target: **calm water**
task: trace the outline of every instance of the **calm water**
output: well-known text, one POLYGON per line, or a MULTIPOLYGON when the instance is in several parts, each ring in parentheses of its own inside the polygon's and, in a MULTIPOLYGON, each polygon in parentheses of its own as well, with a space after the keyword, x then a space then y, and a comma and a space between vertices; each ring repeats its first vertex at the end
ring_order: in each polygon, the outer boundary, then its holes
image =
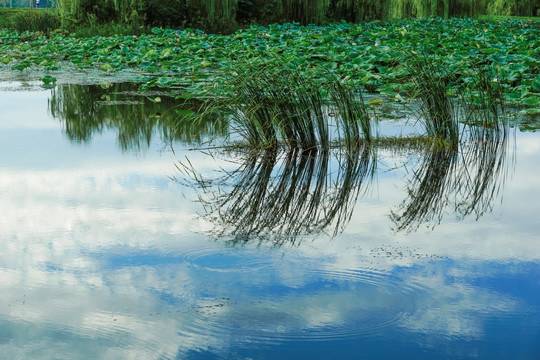
POLYGON ((189 151, 197 141, 223 133, 204 124, 195 129, 177 129, 171 99, 155 103, 134 94, 115 95, 101 88, 59 85, 54 89, 43 89, 34 83, 3 82, 0 91, 0 359, 396 359, 540 359, 540 166, 540 134, 516 132, 505 139, 488 139, 451 153, 363 151, 352 162, 339 155, 263 154, 256 158, 217 151, 189 151))

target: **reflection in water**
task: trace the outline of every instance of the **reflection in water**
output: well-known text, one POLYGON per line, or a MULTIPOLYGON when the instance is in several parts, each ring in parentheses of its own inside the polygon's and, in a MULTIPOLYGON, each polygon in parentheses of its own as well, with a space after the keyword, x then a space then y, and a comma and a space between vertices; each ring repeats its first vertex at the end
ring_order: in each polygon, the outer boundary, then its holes
POLYGON ((225 128, 217 119, 209 116, 196 122, 179 121, 181 115, 200 108, 200 104, 195 100, 176 100, 172 97, 157 94, 137 92, 136 87, 132 84, 124 83, 104 86, 87 86, 67 84, 61 85, 52 90, 52 95, 49 101, 49 110, 52 116, 62 121, 66 135, 72 141, 82 143, 90 142, 94 134, 100 133, 105 129, 112 129, 117 130, 118 141, 122 150, 145 150, 150 146, 153 136, 159 135, 161 142, 168 143, 175 141, 181 141, 187 143, 199 143, 209 136, 224 136, 225 128))
MULTIPOLYGON (((220 179, 203 179, 193 166, 180 165, 180 169, 197 185, 206 213, 204 217, 215 224, 213 235, 232 238, 235 243, 239 242, 271 240, 274 244, 293 243, 300 237, 306 235, 314 236, 321 232, 330 230, 333 236, 342 231, 353 215, 353 208, 361 189, 365 190, 375 171, 377 148, 364 146, 351 156, 340 154, 335 158, 329 153, 291 150, 282 155, 274 151, 265 151, 256 155, 247 156, 238 168, 231 172, 224 171, 220 179)), ((454 212, 460 220, 472 214, 478 219, 486 212, 490 212, 499 195, 507 173, 506 158, 508 143, 507 129, 472 129, 468 139, 457 146, 443 146, 437 143, 428 144, 421 150, 421 163, 406 188, 407 198, 389 215, 397 231, 413 231, 422 225, 433 227, 440 223, 445 213, 454 212)))
POLYGON ((425 151, 422 158, 422 163, 414 173, 412 179, 407 187, 408 196, 398 208, 391 213, 391 217, 398 231, 407 230, 416 230, 421 224, 429 224, 434 226, 440 223, 448 207, 452 207, 458 218, 462 219, 474 213, 477 219, 487 212, 491 211, 494 202, 498 197, 505 180, 507 171, 506 162, 506 154, 508 146, 508 135, 506 126, 494 129, 484 128, 476 128, 472 129, 469 141, 460 143, 460 147, 446 147, 442 148, 433 146, 425 151))
POLYGON ((203 179, 192 166, 180 164, 179 168, 195 181, 201 192, 200 199, 205 207, 206 213, 205 217, 215 223, 213 235, 231 237, 235 243, 256 239, 260 241, 269 240, 278 246, 286 242, 294 243, 302 235, 316 235, 321 232, 329 230, 336 236, 343 229, 352 216, 353 208, 359 193, 373 176, 375 169, 375 154, 370 147, 364 146, 353 153, 336 153, 311 151, 291 150, 281 154, 274 150, 265 151, 260 154, 247 156, 235 171, 223 171, 219 179, 203 179))
MULTIPOLYGON (((175 171, 172 154, 160 152, 154 141, 147 156, 113 153, 114 139, 109 135, 83 149, 62 139, 58 122, 45 117, 47 106, 45 95, 28 108, 28 94, 13 93, 0 96, 1 119, 36 118, 30 128, 22 121, 4 121, 0 137, 0 205, 0 353, 2 359, 351 359, 360 354, 369 359, 538 359, 540 251, 536 201, 540 196, 537 159, 540 155, 537 134, 519 134, 517 175, 506 185, 503 217, 484 216, 481 222, 465 221, 458 227, 437 227, 434 232, 394 233, 386 231, 391 224, 384 212, 402 197, 394 172, 385 174, 377 163, 379 198, 374 201, 358 201, 352 219, 367 215, 360 227, 352 220, 335 242, 322 237, 285 249, 248 244, 231 248, 200 234, 208 224, 193 220, 194 204, 190 201, 178 201, 178 187, 163 176, 175 171), (12 101, 19 95, 24 101, 12 101)), ((280 202, 288 192, 307 196, 300 221, 306 220, 309 204, 316 205, 315 188, 321 188, 319 199, 330 193, 328 209, 337 210, 341 198, 347 198, 341 211, 344 225, 357 196, 365 191, 376 161, 371 149, 348 159, 340 154, 262 153, 259 157, 244 159, 244 166, 219 183, 225 197, 235 188, 237 201, 242 190, 236 183, 241 179, 251 193, 257 180, 266 199, 271 192, 280 202), (247 167, 256 179, 250 180, 241 174, 247 167)), ((441 159, 442 166, 452 165, 446 177, 454 180, 467 153, 472 192, 488 196, 504 170, 497 170, 500 163, 492 153, 506 149, 492 140, 465 145, 456 155, 450 151, 441 159), (473 169, 499 173, 483 183, 473 169)), ((201 169, 209 158, 200 152, 189 152, 190 162, 201 169)), ((180 143, 174 154, 189 153, 180 143)), ((485 201, 479 196, 468 199, 482 205, 485 201)), ((256 202, 257 198, 248 192, 243 195, 256 202)), ((116 131, 103 126, 104 135, 116 131)))
MULTIPOLYGON (((216 236, 230 235, 238 242, 255 238, 268 239, 278 243, 293 240, 300 235, 312 235, 330 229, 334 236, 341 231, 352 215, 351 209, 366 178, 372 176, 375 169, 376 148, 364 148, 349 156, 339 154, 336 158, 329 153, 293 150, 283 154, 272 151, 266 151, 256 156, 248 156, 236 171, 224 174, 218 189, 212 193, 207 184, 196 175, 196 169, 185 167, 193 178, 198 179, 207 196, 203 202, 208 212, 207 217, 216 224, 216 236), (224 190, 232 180, 234 184, 229 192, 224 190), (331 169, 330 163, 337 164, 337 172, 331 169)), ((461 218, 474 214, 478 218, 491 209, 506 175, 506 152, 508 144, 507 125, 491 128, 472 126, 461 129, 467 138, 457 146, 440 146, 433 144, 422 151, 422 161, 407 187, 408 198, 390 213, 397 231, 414 231, 422 224, 437 225, 450 207, 461 218)), ((63 85, 53 89, 48 109, 53 116, 62 120, 65 125, 65 132, 70 140, 89 143, 94 133, 100 133, 105 129, 115 129, 122 150, 148 148, 156 131, 163 142, 181 141, 187 143, 198 143, 210 137, 226 135, 227 127, 222 117, 213 116, 197 117, 197 121, 179 121, 180 115, 199 110, 202 105, 194 100, 179 101, 167 96, 160 96, 158 102, 155 95, 137 93, 132 84, 115 84, 110 87, 98 86, 63 85)))

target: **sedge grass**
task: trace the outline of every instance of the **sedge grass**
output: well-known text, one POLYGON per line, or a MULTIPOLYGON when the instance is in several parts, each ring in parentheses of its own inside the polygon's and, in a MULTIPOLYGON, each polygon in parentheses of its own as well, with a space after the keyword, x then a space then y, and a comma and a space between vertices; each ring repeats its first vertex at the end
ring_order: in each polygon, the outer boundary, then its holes
POLYGON ((421 120, 424 125, 427 135, 447 140, 453 144, 457 144, 459 137, 459 121, 458 110, 455 103, 448 94, 448 90, 450 83, 453 79, 453 75, 445 72, 444 68, 438 64, 434 58, 424 54, 411 57, 407 65, 412 76, 412 80, 414 87, 413 97, 418 101, 419 106, 418 111, 421 120))
POLYGON ((320 74, 286 66, 274 67, 250 64, 230 77, 225 85, 228 95, 209 102, 203 113, 221 112, 229 115, 233 133, 237 134, 252 148, 267 148, 283 146, 291 148, 329 150, 333 143, 338 142, 344 143, 346 148, 352 152, 361 141, 372 142, 375 120, 368 112, 360 91, 343 79, 329 72, 321 79, 320 74))
POLYGON ((465 83, 460 80, 458 75, 445 69, 444 65, 440 63, 438 58, 423 54, 412 57, 406 65, 412 75, 413 91, 413 97, 419 120, 424 126, 427 136, 436 138, 445 143, 456 147, 462 137, 481 138, 487 135, 505 131, 507 124, 502 87, 498 83, 493 70, 486 68, 474 68, 469 70, 473 75, 474 81, 465 83), (462 124, 466 125, 464 130, 462 124))

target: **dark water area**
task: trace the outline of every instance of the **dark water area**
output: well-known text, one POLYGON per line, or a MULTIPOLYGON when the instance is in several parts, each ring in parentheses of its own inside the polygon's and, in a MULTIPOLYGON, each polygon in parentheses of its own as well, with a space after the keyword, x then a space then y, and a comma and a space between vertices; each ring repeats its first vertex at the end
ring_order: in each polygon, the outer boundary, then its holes
MULTIPOLYGON (((535 132, 510 132, 507 137, 487 137, 447 151, 378 149, 362 148, 352 157, 339 153, 262 152, 255 156, 220 149, 190 150, 227 135, 226 126, 214 122, 178 125, 178 113, 198 108, 196 102, 181 103, 158 93, 140 94, 127 87, 61 85, 46 90, 36 83, 0 82, 0 359, 396 359, 540 359, 540 224, 538 220, 540 136, 535 132)), ((394 131, 397 124, 382 122, 381 131, 394 131)))

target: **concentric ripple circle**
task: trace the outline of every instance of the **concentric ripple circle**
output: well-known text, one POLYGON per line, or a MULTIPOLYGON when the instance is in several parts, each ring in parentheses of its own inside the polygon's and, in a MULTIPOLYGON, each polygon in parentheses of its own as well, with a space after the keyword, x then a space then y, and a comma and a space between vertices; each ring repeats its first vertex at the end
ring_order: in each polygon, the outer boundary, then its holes
POLYGON ((397 326, 415 312, 416 302, 426 291, 416 284, 410 284, 387 272, 369 269, 325 270, 315 266, 312 258, 303 265, 285 260, 280 261, 263 256, 247 257, 234 252, 214 254, 208 249, 192 253, 187 258, 193 266, 195 274, 201 271, 214 274, 201 277, 205 279, 204 293, 196 297, 185 313, 185 332, 219 338, 234 338, 239 341, 270 343, 289 341, 330 341, 360 337, 376 336, 388 327, 397 326))

